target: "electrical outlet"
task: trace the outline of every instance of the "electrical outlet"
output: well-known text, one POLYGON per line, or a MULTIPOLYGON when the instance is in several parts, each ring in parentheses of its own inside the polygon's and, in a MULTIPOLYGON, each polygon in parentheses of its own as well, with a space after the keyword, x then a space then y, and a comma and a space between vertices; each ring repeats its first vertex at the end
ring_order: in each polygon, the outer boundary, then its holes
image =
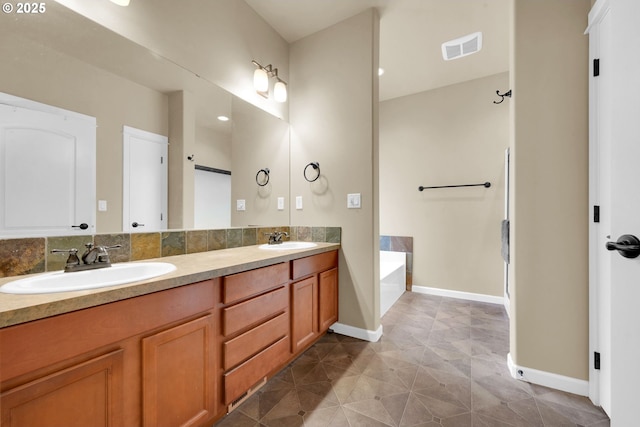
POLYGON ((244 199, 239 199, 237 200, 236 209, 238 211, 245 211, 246 209, 246 203, 244 199))
POLYGON ((354 193, 352 194, 348 194, 347 197, 347 208, 352 209, 357 209, 361 208, 361 194, 359 193, 354 193))

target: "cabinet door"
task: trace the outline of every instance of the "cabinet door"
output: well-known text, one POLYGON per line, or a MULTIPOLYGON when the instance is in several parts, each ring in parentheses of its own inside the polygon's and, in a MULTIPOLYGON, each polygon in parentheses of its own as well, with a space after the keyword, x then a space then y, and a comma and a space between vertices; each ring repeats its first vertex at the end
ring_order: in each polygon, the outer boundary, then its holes
POLYGON ((2 425, 6 427, 20 427, 47 426, 52 427, 123 426, 122 405, 123 379, 122 375, 123 351, 118 350, 76 365, 7 391, 0 396, 0 404, 2 416, 2 425))
POLYGON ((336 268, 320 273, 319 284, 319 315, 320 331, 323 332, 327 330, 330 326, 338 320, 338 270, 336 268))
POLYGON ((317 288, 317 281, 316 276, 292 284, 292 305, 291 309, 292 315, 292 351, 295 353, 304 347, 315 339, 318 333, 317 288))
POLYGON ((165 426, 187 426, 198 425, 215 414, 215 377, 213 331, 214 333, 214 315, 208 315, 142 339, 143 363, 143 427, 165 426))

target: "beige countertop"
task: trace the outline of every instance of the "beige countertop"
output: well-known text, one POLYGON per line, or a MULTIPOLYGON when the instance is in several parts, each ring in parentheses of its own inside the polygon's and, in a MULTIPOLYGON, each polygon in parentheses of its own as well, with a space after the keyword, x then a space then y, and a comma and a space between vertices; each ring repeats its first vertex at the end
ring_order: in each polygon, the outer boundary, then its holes
MULTIPOLYGON (((144 261, 170 262, 177 267, 173 272, 148 280, 90 290, 81 291, 23 295, 0 293, 0 328, 27 322, 73 311, 130 298, 236 273, 339 249, 341 245, 332 243, 318 243, 314 248, 270 251, 261 249, 257 246, 250 246, 153 259, 144 261)), ((0 286, 6 283, 26 276, 0 278, 0 286)))

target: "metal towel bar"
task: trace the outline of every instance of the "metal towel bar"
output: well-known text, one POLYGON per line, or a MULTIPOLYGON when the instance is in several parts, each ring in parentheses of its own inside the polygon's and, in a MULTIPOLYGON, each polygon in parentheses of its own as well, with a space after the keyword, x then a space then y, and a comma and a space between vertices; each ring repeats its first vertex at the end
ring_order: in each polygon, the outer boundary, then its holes
POLYGON ((468 184, 456 185, 434 186, 419 186, 417 190, 421 191, 428 189, 449 188, 466 187, 485 186, 483 187, 488 188, 492 185, 491 184, 490 182, 483 182, 485 183, 477 184, 468 184))

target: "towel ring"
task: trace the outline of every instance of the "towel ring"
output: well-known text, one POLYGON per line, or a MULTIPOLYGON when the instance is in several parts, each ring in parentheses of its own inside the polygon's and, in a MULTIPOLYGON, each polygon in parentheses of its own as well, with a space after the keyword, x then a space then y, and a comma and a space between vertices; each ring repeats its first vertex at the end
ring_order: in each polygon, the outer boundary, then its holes
POLYGON ((320 176, 321 172, 320 171, 320 167, 318 162, 312 162, 308 164, 307 164, 303 172, 304 178, 309 182, 313 182, 317 180, 320 176), (311 167, 318 172, 315 178, 311 179, 307 176, 307 170, 310 166, 311 167))
POLYGON ((256 175, 256 181, 257 185, 262 187, 267 185, 269 181, 270 175, 270 171, 268 168, 264 168, 259 170, 256 175), (262 173, 264 176, 261 181, 260 179, 259 179, 261 175, 262 173))

